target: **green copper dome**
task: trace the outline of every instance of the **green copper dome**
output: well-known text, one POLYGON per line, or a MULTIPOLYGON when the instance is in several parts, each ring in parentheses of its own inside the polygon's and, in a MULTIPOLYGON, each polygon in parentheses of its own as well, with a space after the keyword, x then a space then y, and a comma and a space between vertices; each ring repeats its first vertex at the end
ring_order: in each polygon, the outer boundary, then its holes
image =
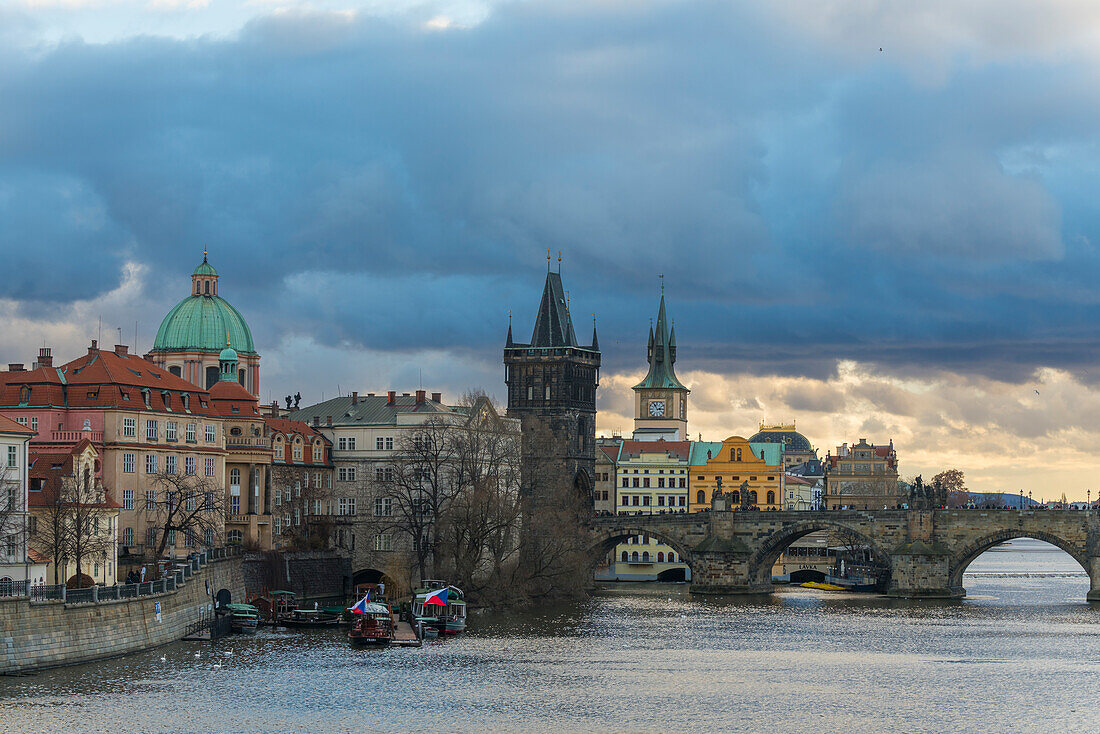
POLYGON ((222 350, 219 356, 219 361, 224 362, 238 362, 238 357, 237 352, 227 345, 225 349, 222 350))
MULTIPOLYGON (((255 354, 253 339, 249 328, 242 316, 233 306, 219 296, 191 295, 179 302, 162 321, 154 342, 153 351, 167 351, 171 352, 188 351, 221 352, 229 341, 238 353, 255 354)), ((210 266, 203 264, 200 268, 210 266)))
POLYGON ((193 271, 192 275, 208 275, 215 276, 218 274, 215 268, 207 262, 204 256, 204 261, 193 271))

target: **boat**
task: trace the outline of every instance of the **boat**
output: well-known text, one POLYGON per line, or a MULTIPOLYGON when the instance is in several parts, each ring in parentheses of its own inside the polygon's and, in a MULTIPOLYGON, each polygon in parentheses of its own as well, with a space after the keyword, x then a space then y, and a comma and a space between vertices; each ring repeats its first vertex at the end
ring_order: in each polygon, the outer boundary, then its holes
POLYGON ((260 616, 260 626, 275 626, 278 622, 279 617, 297 608, 296 596, 294 592, 283 590, 274 590, 254 598, 248 602, 258 609, 260 616))
POLYGON ((338 626, 343 623, 342 614, 343 608, 335 609, 326 608, 313 610, 303 609, 294 609, 279 616, 277 625, 292 628, 310 628, 338 626))
POLYGON ((354 645, 388 645, 395 637, 393 617, 389 609, 385 605, 374 603, 366 603, 355 614, 348 633, 349 641, 354 645))
POLYGON ((806 582, 799 585, 803 588, 807 588, 826 591, 842 591, 847 590, 847 587, 835 584, 815 582, 806 582))
POLYGON ((465 630, 467 611, 462 590, 443 581, 427 579, 422 582, 422 587, 416 590, 408 614, 409 621, 412 626, 424 630, 424 637, 430 637, 429 630, 439 633, 456 634, 465 630), (441 599, 446 604, 440 604, 441 599))
POLYGON ((229 611, 230 615, 231 629, 235 632, 252 633, 256 632, 260 617, 258 609, 254 606, 249 604, 228 604, 225 608, 229 611))

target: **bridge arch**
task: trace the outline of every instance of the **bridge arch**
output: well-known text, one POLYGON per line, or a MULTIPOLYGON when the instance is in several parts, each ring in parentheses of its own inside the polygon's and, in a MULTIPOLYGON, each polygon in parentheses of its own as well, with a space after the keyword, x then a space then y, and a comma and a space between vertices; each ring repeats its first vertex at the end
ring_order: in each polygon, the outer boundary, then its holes
POLYGON ((1020 538, 1029 538, 1042 541, 1059 548, 1070 556, 1082 567, 1085 572, 1091 575, 1090 562, 1083 550, 1076 545, 1056 535, 1043 531, 1016 529, 1000 529, 970 543, 952 557, 949 575, 951 587, 963 590, 963 575, 968 567, 983 553, 1001 543, 1020 538))
POLYGON ((870 548, 873 555, 892 572, 891 556, 873 539, 857 527, 838 521, 832 521, 823 519, 795 523, 785 526, 760 542, 750 558, 749 565, 749 576, 759 585, 770 585, 772 568, 779 557, 788 547, 801 538, 818 531, 838 531, 848 534, 870 548))
POLYGON ((640 526, 627 527, 603 530, 596 534, 592 544, 592 562, 599 562, 619 544, 626 543, 629 538, 641 535, 647 535, 672 548, 676 551, 678 558, 676 562, 683 563, 694 571, 692 564, 691 548, 673 536, 660 531, 640 526))

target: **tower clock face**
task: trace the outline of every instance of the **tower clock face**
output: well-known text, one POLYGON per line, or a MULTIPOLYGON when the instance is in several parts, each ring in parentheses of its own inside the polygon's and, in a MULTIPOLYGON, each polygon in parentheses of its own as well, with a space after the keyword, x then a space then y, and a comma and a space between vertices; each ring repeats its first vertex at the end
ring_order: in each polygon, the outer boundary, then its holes
POLYGON ((662 401, 650 401, 648 409, 650 415, 654 417, 662 417, 665 413, 665 403, 662 401))

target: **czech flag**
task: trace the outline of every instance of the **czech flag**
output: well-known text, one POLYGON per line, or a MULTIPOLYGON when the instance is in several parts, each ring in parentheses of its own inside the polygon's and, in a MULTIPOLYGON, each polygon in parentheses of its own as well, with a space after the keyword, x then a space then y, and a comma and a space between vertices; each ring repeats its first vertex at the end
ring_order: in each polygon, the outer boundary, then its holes
POLYGON ((447 606, 448 594, 448 588, 443 588, 428 595, 424 602, 424 606, 432 605, 447 606))
POLYGON ((370 599, 369 598, 369 594, 349 609, 352 613, 361 614, 366 614, 366 606, 370 599))

